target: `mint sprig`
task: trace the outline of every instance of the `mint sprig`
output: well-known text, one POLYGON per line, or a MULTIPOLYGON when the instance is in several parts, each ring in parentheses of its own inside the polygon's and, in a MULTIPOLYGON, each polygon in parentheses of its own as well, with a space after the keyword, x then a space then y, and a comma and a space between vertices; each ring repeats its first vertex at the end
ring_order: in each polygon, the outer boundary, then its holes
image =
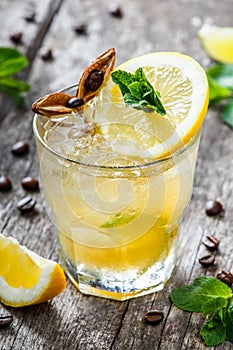
POLYGON ((4 47, 0 47, 0 90, 10 96, 17 101, 20 105, 24 105, 24 97, 22 93, 30 89, 30 85, 26 82, 24 80, 15 78, 14 75, 19 72, 28 65, 28 59, 17 50, 12 48, 4 47))
POLYGON ((217 64, 210 67, 206 72, 208 80, 210 93, 209 100, 210 105, 218 104, 219 103, 223 103, 224 105, 223 111, 221 115, 222 121, 233 129, 233 64, 217 64))
POLYGON ((193 312, 202 312, 205 318, 207 315, 207 320, 201 328, 200 333, 204 341, 207 346, 214 346, 219 344, 226 340, 233 342, 233 296, 231 288, 216 278, 207 276, 202 276, 195 279, 194 282, 189 285, 178 288, 171 293, 170 297, 176 307, 183 310, 193 312))
POLYGON ((120 89, 124 99, 126 106, 131 107, 136 109, 140 109, 146 112, 151 112, 155 111, 161 115, 165 115, 166 111, 161 101, 161 97, 159 92, 155 91, 153 87, 147 79, 144 73, 142 68, 138 68, 133 75, 132 73, 121 70, 115 70, 111 75, 113 82, 118 85, 120 89))
POLYGON ((229 302, 227 307, 226 310, 225 318, 226 322, 226 340, 227 340, 233 343, 233 302, 232 298, 229 302))
POLYGON ((220 309, 215 312, 212 316, 202 327, 200 333, 207 346, 215 346, 219 344, 220 344, 226 340, 226 326, 225 313, 225 309, 220 309))

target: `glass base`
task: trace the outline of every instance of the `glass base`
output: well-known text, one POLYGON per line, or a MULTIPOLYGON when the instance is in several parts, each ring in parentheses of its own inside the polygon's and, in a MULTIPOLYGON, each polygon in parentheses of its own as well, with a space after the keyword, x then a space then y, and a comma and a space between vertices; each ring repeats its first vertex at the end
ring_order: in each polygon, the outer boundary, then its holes
POLYGON ((133 270, 121 272, 114 272, 110 270, 95 270, 82 264, 81 264, 76 267, 67 259, 61 256, 62 265, 68 277, 81 293, 100 297, 122 301, 160 291, 163 289, 165 284, 171 275, 174 265, 175 256, 174 252, 170 252, 169 256, 164 263, 156 263, 147 270, 140 273, 133 270))

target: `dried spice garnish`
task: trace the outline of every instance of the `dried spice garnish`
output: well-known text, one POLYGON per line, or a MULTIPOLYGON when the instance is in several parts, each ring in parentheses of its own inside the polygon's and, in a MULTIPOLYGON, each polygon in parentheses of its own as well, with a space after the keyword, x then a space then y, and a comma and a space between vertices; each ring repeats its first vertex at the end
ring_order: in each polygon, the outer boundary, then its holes
POLYGON ((75 96, 70 95, 63 92, 58 92, 52 93, 43 97, 39 99, 33 103, 32 108, 33 112, 44 115, 47 117, 50 117, 55 115, 68 114, 72 112, 77 112, 83 109, 84 104, 85 104, 94 97, 95 97, 106 82, 110 77, 110 75, 114 67, 115 61, 115 51, 113 47, 96 58, 96 60, 89 65, 85 70, 80 79, 77 92, 75 96))

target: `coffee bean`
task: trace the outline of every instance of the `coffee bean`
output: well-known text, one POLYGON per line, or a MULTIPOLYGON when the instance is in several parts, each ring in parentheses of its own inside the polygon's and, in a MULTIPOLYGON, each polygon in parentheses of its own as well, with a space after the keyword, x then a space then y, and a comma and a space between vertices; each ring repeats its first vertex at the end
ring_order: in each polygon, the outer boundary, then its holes
POLYGON ((0 175, 0 191, 8 191, 12 188, 12 184, 10 178, 4 175, 0 175))
POLYGON ((232 274, 229 272, 227 272, 223 270, 224 271, 219 272, 217 275, 217 277, 218 279, 226 284, 231 287, 233 283, 233 274, 232 274))
POLYGON ((19 201, 18 202, 17 206, 18 210, 22 212, 23 213, 27 213, 31 212, 34 208, 36 204, 36 202, 33 198, 29 197, 25 197, 23 198, 19 201))
POLYGON ((87 26, 85 24, 81 23, 76 25, 73 27, 73 31, 74 30, 76 34, 81 35, 87 35, 87 26))
POLYGON ((215 200, 208 200, 206 203, 205 211, 208 216, 214 216, 218 215, 223 211, 223 207, 221 203, 219 201, 215 200))
POLYGON ((41 56, 42 60, 47 61, 52 61, 54 57, 53 58, 53 53, 51 49, 48 50, 41 54, 41 56))
POLYGON ((104 76, 103 72, 96 69, 95 69, 91 71, 87 78, 85 82, 85 88, 89 91, 93 91, 93 92, 97 90, 101 85, 103 81, 104 77, 104 76))
POLYGON ((206 247, 208 250, 213 251, 217 249, 218 249, 219 243, 220 243, 218 239, 215 236, 211 235, 207 235, 203 241, 202 242, 206 247))
POLYGON ((73 97, 75 98, 71 98, 66 104, 66 107, 70 108, 74 108, 82 106, 84 104, 84 100, 81 98, 73 97))
POLYGON ((145 316, 145 321, 148 323, 153 324, 157 324, 161 322, 163 320, 164 316, 163 312, 162 312, 158 310, 151 310, 147 312, 145 316))
POLYGON ((35 191, 39 190, 39 184, 38 180, 33 177, 27 176, 29 177, 26 177, 21 180, 21 184, 24 189, 26 190, 35 191))
POLYGON ((7 327, 8 326, 12 323, 13 319, 13 315, 12 315, 9 313, 3 314, 1 311, 0 313, 0 329, 3 328, 7 327))
POLYGON ((16 33, 15 33, 10 36, 10 40, 16 44, 22 44, 22 36, 23 36, 22 32, 18 32, 16 33))
POLYGON ((27 10, 23 17, 27 22, 35 22, 36 12, 32 10, 27 10))
POLYGON ((199 259, 199 262, 202 266, 207 267, 211 266, 215 261, 215 256, 213 255, 206 255, 199 259))
POLYGON ((24 154, 28 152, 29 148, 29 144, 25 141, 20 141, 13 145, 13 146, 11 150, 14 155, 19 156, 24 154))
POLYGON ((119 19, 123 17, 123 12, 121 8, 121 7, 116 4, 111 4, 109 7, 109 14, 114 17, 119 19))

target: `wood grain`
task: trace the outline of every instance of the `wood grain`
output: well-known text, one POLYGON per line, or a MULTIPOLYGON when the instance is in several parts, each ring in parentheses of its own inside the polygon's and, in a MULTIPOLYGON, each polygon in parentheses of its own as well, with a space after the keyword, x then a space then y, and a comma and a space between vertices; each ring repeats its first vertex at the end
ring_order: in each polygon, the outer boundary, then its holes
MULTIPOLYGON (((150 0, 118 1, 124 14, 122 19, 113 18, 108 11, 108 2, 101 0, 46 0, 34 3, 36 14, 36 23, 28 23, 23 18, 24 11, 32 2, 21 0, 2 0, 0 4, 0 19, 1 23, 0 46, 13 45, 8 36, 14 31, 23 31, 23 44, 17 47, 29 57, 30 65, 23 75, 32 86, 27 98, 27 106, 22 110, 4 96, 0 96, 0 172, 9 176, 13 183, 13 190, 7 193, 0 193, 0 229, 4 234, 14 236, 23 244, 45 257, 58 260, 58 254, 51 224, 47 216, 40 193, 33 194, 37 201, 36 209, 32 216, 21 215, 16 208, 17 202, 27 193, 21 188, 20 180, 27 175, 39 177, 37 157, 32 129, 32 114, 30 107, 33 101, 45 94, 77 82, 84 67, 103 51, 114 46, 117 52, 117 64, 134 56, 152 51, 179 51, 191 55, 206 67, 211 63, 197 40, 197 31, 203 22, 213 22, 219 25, 232 25, 232 0, 225 0, 220 3, 216 0, 172 0, 160 1, 150 0), (28 140, 30 147, 29 153, 22 157, 14 157, 11 152, 12 145, 18 140, 28 140), (78 23, 85 23, 87 27, 87 35, 77 35, 72 28, 78 23), (53 49, 54 61, 46 62, 41 59, 41 52, 48 49, 53 49)), ((14 316, 13 322, 7 329, 1 330, 0 349, 7 350, 51 349, 108 350, 152 350, 206 349, 198 334, 203 321, 202 315, 183 312, 174 307, 169 300, 169 294, 171 290, 186 283, 203 274, 214 275, 221 269, 233 270, 232 244, 233 210, 233 154, 232 131, 220 121, 220 108, 211 108, 208 113, 203 128, 203 132, 197 164, 192 200, 184 218, 179 242, 178 259, 174 274, 163 291, 126 302, 118 302, 81 295, 69 281, 64 293, 51 301, 37 306, 17 309, 7 308, 14 316), (198 258, 206 252, 201 240, 207 234, 214 234, 221 240, 220 247, 216 257, 216 265, 205 270, 198 262, 198 258), (222 218, 211 218, 206 216, 204 210, 206 200, 218 198, 224 205, 226 215, 222 218), (157 326, 149 325, 144 322, 144 314, 152 308, 164 310, 165 320, 157 326)), ((226 350, 233 349, 233 344, 226 342, 215 349, 226 350)))

